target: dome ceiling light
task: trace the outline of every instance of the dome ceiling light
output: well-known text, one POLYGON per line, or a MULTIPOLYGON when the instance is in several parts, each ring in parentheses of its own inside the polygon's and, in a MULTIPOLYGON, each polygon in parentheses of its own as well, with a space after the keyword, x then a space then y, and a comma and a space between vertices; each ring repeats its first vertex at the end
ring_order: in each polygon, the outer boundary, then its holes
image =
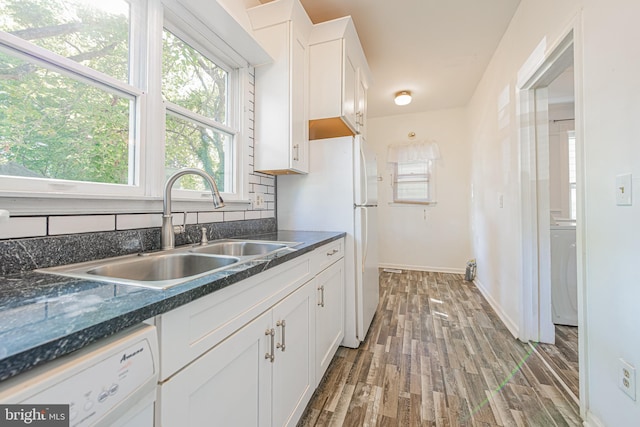
POLYGON ((395 94, 395 98, 394 100, 395 104, 401 106, 408 105, 412 100, 412 96, 410 91, 400 91, 395 94))

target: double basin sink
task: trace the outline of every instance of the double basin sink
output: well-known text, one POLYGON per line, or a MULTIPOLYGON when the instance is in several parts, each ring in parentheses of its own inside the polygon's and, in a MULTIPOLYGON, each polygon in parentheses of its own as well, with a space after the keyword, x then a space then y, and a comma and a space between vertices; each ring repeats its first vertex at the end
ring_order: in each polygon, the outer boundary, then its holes
POLYGON ((94 261, 37 270, 42 272, 70 277, 97 280, 120 284, 140 286, 156 289, 165 289, 236 265, 240 263, 274 254, 281 251, 291 250, 300 243, 292 242, 226 239, 211 242, 205 245, 188 246, 160 252, 124 256, 103 260, 94 261))

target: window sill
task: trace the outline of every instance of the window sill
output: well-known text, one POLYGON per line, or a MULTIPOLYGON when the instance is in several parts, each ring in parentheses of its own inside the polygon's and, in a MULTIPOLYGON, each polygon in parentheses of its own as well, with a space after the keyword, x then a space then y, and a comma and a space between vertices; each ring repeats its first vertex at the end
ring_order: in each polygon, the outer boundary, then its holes
MULTIPOLYGON (((137 197, 133 196, 127 197, 83 195, 22 193, 0 192, 0 208, 9 210, 12 216, 26 216, 59 215, 135 213, 148 213, 163 212, 163 201, 161 197, 137 197)), ((176 197, 172 197, 172 211, 177 212, 186 211, 190 212, 213 211, 212 203, 208 200, 199 200, 176 197)), ((249 209, 251 205, 250 200, 242 199, 231 199, 223 195, 225 207, 216 211, 241 211, 249 209)))
POLYGON ((414 207, 433 206, 437 205, 437 202, 433 201, 434 202, 389 202, 388 205, 392 207, 414 207))

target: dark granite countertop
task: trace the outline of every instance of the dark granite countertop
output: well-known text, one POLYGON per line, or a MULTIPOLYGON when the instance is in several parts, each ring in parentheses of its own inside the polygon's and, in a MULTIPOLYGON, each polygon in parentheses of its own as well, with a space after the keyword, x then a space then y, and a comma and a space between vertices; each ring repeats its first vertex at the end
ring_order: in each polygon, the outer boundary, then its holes
POLYGON ((0 381, 4 380, 45 362, 69 353, 152 317, 166 312, 309 252, 325 244, 343 237, 344 232, 278 231, 274 233, 243 237, 250 239, 275 240, 302 243, 294 247, 296 251, 282 251, 266 257, 252 260, 212 274, 163 290, 69 278, 32 271, 0 278, 0 381))

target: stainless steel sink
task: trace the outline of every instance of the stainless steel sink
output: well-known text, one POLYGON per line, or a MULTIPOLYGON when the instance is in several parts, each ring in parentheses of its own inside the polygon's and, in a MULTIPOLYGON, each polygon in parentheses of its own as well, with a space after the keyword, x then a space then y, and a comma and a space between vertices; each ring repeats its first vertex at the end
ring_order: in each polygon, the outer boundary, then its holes
POLYGON ((230 240, 223 241, 215 241, 207 245, 193 248, 190 252, 202 254, 207 254, 224 255, 242 257, 249 256, 266 255, 289 247, 296 243, 282 242, 254 241, 230 240))
POLYGON ((208 256, 186 253, 161 252, 163 253, 125 256, 110 259, 44 269, 38 271, 72 277, 106 281, 116 283, 163 289, 224 269, 239 262, 239 258, 223 256, 208 256))
POLYGON ((238 262, 238 258, 205 257, 189 254, 168 254, 145 257, 140 257, 137 259, 125 262, 112 263, 88 270, 86 274, 139 281, 159 281, 177 279, 193 276, 203 273, 221 268, 238 262))
POLYGON ((106 281, 113 283, 139 286, 157 289, 165 289, 230 267, 240 263, 260 258, 287 249, 299 244, 295 242, 226 239, 212 242, 206 245, 182 247, 156 253, 132 255, 37 270, 41 272, 77 278, 106 281))

